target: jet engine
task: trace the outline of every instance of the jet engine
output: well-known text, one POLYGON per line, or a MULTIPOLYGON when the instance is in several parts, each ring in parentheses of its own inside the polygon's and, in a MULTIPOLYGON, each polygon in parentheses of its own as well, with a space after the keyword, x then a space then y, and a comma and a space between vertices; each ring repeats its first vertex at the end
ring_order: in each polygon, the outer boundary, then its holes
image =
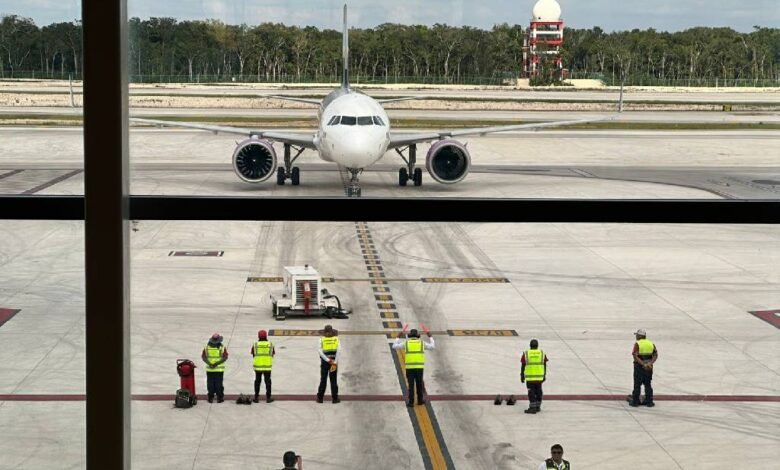
POLYGON ((426 168, 429 173, 437 182, 445 184, 451 184, 459 182, 465 178, 469 171, 471 162, 470 155, 465 145, 455 140, 449 139, 445 139, 437 142, 432 145, 429 150, 426 157, 426 168))
POLYGON ((277 162, 276 153, 273 146, 269 141, 255 138, 250 138, 239 143, 236 148, 233 154, 233 168, 238 177, 244 181, 251 183, 256 183, 264 181, 276 172, 277 162))

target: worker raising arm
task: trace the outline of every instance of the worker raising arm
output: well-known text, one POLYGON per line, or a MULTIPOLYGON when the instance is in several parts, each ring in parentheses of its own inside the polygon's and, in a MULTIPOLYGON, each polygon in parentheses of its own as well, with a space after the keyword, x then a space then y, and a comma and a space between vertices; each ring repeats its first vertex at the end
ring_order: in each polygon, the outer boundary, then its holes
POLYGON ((423 378, 425 359, 425 350, 430 350, 435 349, 435 342, 430 332, 423 326, 429 339, 421 341, 419 333, 416 329, 412 329, 409 333, 409 338, 405 339, 405 329, 395 341, 392 346, 394 350, 404 349, 405 353, 404 357, 406 374, 409 392, 407 406, 414 407, 414 400, 415 388, 417 395, 417 404, 422 405, 426 403, 423 394, 424 389, 423 378))

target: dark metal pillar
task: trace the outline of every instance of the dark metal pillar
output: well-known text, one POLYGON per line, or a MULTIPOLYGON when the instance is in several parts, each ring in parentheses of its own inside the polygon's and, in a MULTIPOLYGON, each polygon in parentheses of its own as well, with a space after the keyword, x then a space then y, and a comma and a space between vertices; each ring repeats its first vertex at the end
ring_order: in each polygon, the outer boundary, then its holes
POLYGON ((130 469, 130 449, 129 298, 127 105, 127 35, 126 0, 82 0, 82 14, 84 41, 83 67, 84 87, 85 215, 86 324, 86 411, 87 469, 130 469))

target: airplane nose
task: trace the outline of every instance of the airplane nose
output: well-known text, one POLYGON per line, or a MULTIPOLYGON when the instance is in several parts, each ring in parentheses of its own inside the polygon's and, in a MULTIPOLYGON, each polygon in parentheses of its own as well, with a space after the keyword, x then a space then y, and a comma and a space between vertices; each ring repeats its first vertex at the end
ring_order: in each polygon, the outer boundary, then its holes
POLYGON ((345 166, 355 168, 362 168, 373 163, 384 153, 381 147, 383 142, 381 138, 361 132, 362 133, 350 133, 334 140, 333 145, 333 153, 335 158, 345 166))

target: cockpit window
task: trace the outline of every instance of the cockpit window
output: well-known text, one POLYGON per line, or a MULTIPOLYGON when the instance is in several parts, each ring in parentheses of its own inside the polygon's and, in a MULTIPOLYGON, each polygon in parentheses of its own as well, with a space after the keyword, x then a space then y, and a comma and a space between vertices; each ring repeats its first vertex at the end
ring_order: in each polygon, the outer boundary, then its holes
POLYGON ((341 119, 340 124, 345 125, 355 125, 357 120, 356 117, 352 116, 342 116, 341 119))
POLYGON ((384 126, 384 123, 381 118, 377 116, 373 116, 373 120, 374 124, 381 126, 384 126))
POLYGON ((358 125, 364 126, 369 125, 373 125, 373 123, 372 116, 362 116, 358 117, 358 125))
POLYGON ((327 125, 331 126, 339 123, 340 116, 333 116, 330 120, 327 125))

